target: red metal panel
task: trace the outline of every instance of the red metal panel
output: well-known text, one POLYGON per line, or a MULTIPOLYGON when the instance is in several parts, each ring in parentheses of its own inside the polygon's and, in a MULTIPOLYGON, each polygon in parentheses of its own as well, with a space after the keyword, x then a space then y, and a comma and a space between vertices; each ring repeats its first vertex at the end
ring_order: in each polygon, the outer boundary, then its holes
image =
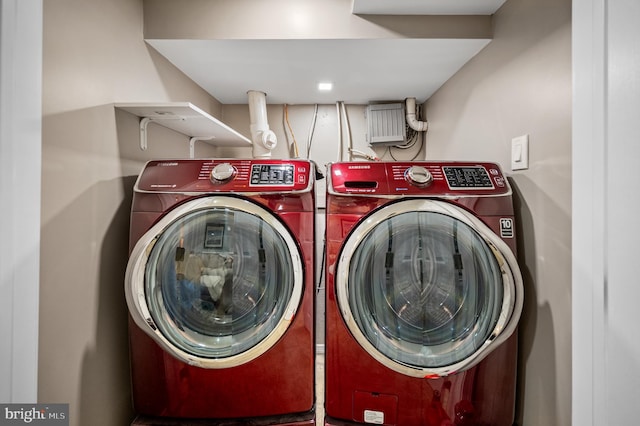
POLYGON ((432 197, 472 197, 506 195, 511 192, 507 181, 497 164, 482 162, 478 163, 470 162, 396 162, 390 163, 376 162, 370 163, 356 162, 332 163, 330 172, 331 186, 331 191, 337 194, 391 196, 398 197, 409 196, 432 197), (485 170, 491 187, 475 187, 471 184, 467 187, 454 187, 450 185, 450 179, 445 178, 448 169, 471 169, 477 168, 485 170), (406 174, 408 169, 413 166, 423 167, 429 171, 433 179, 432 183, 426 186, 421 186, 411 183, 406 174))
POLYGON ((160 218, 178 205, 194 198, 230 194, 264 206, 280 219, 290 231, 301 251, 305 274, 302 301, 286 333, 274 346, 258 358, 239 366, 223 369, 205 369, 189 365, 172 357, 130 320, 131 365, 133 400, 136 412, 147 416, 169 418, 191 418, 218 419, 251 419, 261 425, 259 418, 268 419, 270 424, 293 425, 314 424, 313 413, 315 401, 315 347, 314 324, 315 296, 314 275, 314 226, 315 222, 314 197, 312 190, 313 167, 310 162, 298 160, 161 160, 148 163, 138 180, 132 206, 131 231, 131 247, 160 218), (294 174, 291 185, 266 184, 252 185, 250 181, 250 167, 254 165, 291 165, 294 174), (238 170, 234 178, 225 183, 214 183, 210 178, 211 169, 222 162, 231 164, 238 170), (308 413, 299 420, 292 420, 293 413, 308 413))
MULTIPOLYGON (((209 193, 285 192, 300 191, 308 190, 310 182, 313 178, 311 174, 313 167, 308 161, 296 160, 248 160, 226 159, 199 159, 197 160, 174 160, 152 161, 147 164, 137 183, 137 190, 153 192, 188 193, 198 192, 209 193), (290 167, 293 174, 290 183, 278 182, 280 177, 274 176, 271 183, 251 183, 255 172, 254 167, 258 168, 266 166, 265 173, 269 166, 290 167), (230 164, 236 171, 232 178, 224 182, 211 182, 211 172, 219 164, 230 164)), ((279 171, 275 169, 274 174, 279 171)))
MULTIPOLYGON (((350 333, 342 317, 337 299, 335 273, 341 248, 352 229, 372 211, 400 199, 419 197, 442 199, 472 212, 482 220, 499 236, 501 231, 501 219, 514 219, 510 188, 498 166, 492 163, 428 162, 406 163, 338 163, 331 165, 327 199, 326 248, 326 292, 325 395, 326 425, 343 426, 363 423, 366 406, 385 414, 377 419, 374 412, 370 421, 383 419, 384 424, 423 426, 455 425, 460 426, 509 426, 513 424, 516 386, 517 330, 512 336, 477 365, 465 371, 442 378, 410 377, 392 370, 380 363, 361 347, 350 333), (493 189, 454 190, 449 187, 442 171, 444 166, 482 166, 490 173, 493 189), (431 186, 421 188, 406 182, 404 175, 406 168, 416 164, 426 167, 435 178, 431 186), (377 395, 384 395, 383 399, 376 400, 377 395)), ((502 238, 515 253, 516 238, 514 226, 513 234, 502 238)))

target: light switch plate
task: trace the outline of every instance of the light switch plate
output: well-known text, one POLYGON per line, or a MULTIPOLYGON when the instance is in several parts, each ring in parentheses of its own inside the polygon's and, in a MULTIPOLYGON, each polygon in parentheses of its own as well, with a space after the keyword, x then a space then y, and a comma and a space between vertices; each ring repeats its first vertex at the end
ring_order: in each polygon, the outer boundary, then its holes
POLYGON ((529 139, 528 135, 523 135, 512 139, 511 160, 511 168, 513 171, 527 169, 529 168, 529 151, 528 147, 529 143, 529 139))

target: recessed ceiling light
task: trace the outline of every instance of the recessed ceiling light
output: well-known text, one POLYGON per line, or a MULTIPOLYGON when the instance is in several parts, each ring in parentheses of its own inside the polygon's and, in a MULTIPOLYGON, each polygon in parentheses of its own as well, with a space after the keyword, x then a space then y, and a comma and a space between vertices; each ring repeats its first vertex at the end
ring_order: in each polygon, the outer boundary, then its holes
POLYGON ((318 85, 318 90, 321 91, 331 91, 333 86, 334 85, 330 82, 320 82, 318 85))

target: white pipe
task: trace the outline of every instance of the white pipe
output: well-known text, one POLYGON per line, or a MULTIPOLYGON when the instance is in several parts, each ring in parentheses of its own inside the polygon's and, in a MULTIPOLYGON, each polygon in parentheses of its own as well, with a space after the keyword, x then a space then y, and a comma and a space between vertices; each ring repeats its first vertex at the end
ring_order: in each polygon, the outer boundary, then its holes
POLYGON ((418 121, 416 114, 416 98, 406 98, 406 119, 407 123, 413 130, 422 132, 423 131, 427 131, 428 127, 428 122, 424 121, 418 121))
POLYGON ((271 150, 277 145, 277 139, 275 133, 269 129, 266 106, 266 94, 261 91, 247 91, 251 126, 250 124, 250 129, 253 145, 252 153, 254 158, 267 157, 271 157, 271 150))
POLYGON ((312 142, 313 135, 315 130, 315 128, 318 112, 318 104, 315 104, 312 119, 308 133, 307 146, 306 155, 306 159, 309 159, 312 142))
POLYGON ((350 127, 346 109, 344 102, 342 100, 341 105, 342 113, 344 122, 346 126, 346 130, 347 148, 349 156, 348 157, 349 161, 353 161, 352 149, 353 151, 353 144, 350 132, 350 127))
POLYGON ((337 161, 342 161, 343 159, 343 139, 342 126, 340 110, 340 102, 338 101, 337 100, 336 105, 337 122, 338 136, 338 157, 337 161))

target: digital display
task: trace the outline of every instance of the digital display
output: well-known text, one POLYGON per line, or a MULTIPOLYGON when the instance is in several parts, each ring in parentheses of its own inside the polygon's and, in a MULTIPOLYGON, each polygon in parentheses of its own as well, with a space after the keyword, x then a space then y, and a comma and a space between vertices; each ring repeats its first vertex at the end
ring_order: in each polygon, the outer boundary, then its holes
POLYGON ((484 167, 476 166, 478 167, 443 167, 443 171, 445 175, 448 184, 451 189, 493 189, 494 187, 489 175, 484 167))
POLYGON ((250 185, 294 185, 294 166, 290 164, 281 165, 281 164, 276 165, 262 164, 253 164, 251 170, 250 185))

